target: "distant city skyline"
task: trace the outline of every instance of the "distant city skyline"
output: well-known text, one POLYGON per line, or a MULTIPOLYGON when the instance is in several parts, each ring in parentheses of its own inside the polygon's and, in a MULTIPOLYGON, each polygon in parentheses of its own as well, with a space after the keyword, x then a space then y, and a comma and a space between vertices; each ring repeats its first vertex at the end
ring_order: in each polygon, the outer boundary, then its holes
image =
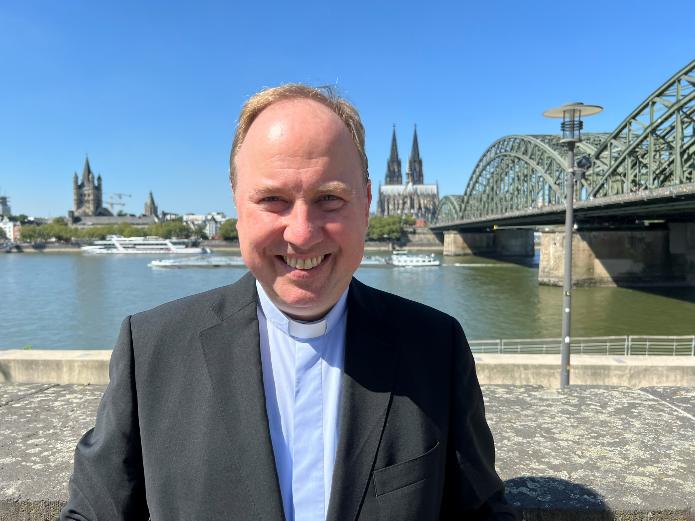
MULTIPOLYGON (((394 123, 404 144, 416 123, 424 174, 429 183, 438 183, 440 196, 463 193, 471 171, 487 147, 503 135, 558 133, 558 122, 542 118, 543 110, 572 100, 602 105, 606 110, 586 123, 586 132, 609 132, 669 77, 695 58, 695 32, 673 29, 673 22, 654 15, 651 3, 640 1, 558 3, 553 1, 461 3, 353 2, 348 7, 324 2, 260 4, 201 1, 194 5, 174 2, 64 2, 8 0, 0 5, 0 195, 9 196, 12 212, 45 217, 65 216, 72 207, 72 177, 88 154, 95 174, 102 174, 104 201, 113 193, 130 193, 123 211, 140 214, 151 190, 161 210, 178 213, 219 211, 235 215, 227 179, 229 150, 236 117, 243 102, 260 88, 289 81, 333 85, 359 108, 365 124, 375 209, 378 185, 384 181, 394 123)), ((668 8, 681 21, 695 16, 693 1, 675 1, 668 8)))

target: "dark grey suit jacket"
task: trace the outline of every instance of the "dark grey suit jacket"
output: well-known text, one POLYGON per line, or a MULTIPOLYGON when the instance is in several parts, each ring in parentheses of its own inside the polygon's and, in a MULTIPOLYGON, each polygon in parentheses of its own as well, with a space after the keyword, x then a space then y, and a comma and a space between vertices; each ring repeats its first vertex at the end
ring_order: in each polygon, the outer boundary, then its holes
MULTIPOLYGON (((95 427, 83 436, 76 448, 74 470, 69 486, 70 498, 61 515, 62 520, 202 520, 280 520, 284 518, 268 424, 261 370, 255 279, 248 274, 235 284, 173 302, 125 319, 110 363, 110 381, 98 410, 95 427)), ((349 290, 343 391, 339 436, 328 521, 381 520, 407 521, 515 518, 503 499, 503 486, 494 469, 494 443, 484 416, 483 400, 464 333, 454 318, 433 309, 366 286, 353 279, 349 290)))

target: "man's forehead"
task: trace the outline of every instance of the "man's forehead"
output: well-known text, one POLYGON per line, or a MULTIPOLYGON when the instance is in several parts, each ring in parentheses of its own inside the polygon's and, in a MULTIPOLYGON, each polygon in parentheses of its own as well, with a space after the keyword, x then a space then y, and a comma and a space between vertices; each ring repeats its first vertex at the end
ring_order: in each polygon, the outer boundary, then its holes
POLYGON ((290 134, 295 133, 303 135, 314 133, 330 138, 344 133, 349 136, 347 128, 342 120, 332 110, 321 103, 309 99, 299 98, 293 99, 281 100, 272 104, 261 112, 251 125, 245 141, 249 139, 264 138, 272 142, 285 139, 290 134))

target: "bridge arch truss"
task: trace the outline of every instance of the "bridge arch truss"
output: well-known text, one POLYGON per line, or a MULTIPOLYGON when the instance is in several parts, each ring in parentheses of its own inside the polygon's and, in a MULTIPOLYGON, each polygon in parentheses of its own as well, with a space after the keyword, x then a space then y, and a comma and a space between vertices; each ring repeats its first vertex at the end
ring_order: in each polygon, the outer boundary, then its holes
MULTIPOLYGON (((695 59, 655 91, 641 104, 611 133, 585 134, 576 147, 577 158, 584 155, 591 157, 592 165, 575 191, 576 202, 638 195, 644 192, 695 183, 695 59)), ((485 221, 486 218, 520 212, 527 213, 541 212, 544 208, 564 205, 567 175, 566 148, 556 135, 510 135, 497 140, 485 151, 475 166, 463 196, 447 196, 441 200, 434 226, 463 221, 485 221)))

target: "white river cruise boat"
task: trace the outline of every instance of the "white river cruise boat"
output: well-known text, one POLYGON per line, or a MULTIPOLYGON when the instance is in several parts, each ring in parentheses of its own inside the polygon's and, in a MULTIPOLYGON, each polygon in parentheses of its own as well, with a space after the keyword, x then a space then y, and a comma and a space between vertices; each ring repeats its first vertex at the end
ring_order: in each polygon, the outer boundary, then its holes
POLYGON ((393 252, 390 263, 394 266, 399 267, 425 267, 440 266, 440 262, 434 254, 410 254, 404 250, 398 250, 393 252))
POLYGON ((205 255, 194 257, 179 258, 169 259, 159 259, 151 261, 148 266, 152 268, 208 268, 231 267, 245 267, 243 260, 240 256, 227 256, 205 255))
POLYGON ((82 247, 80 251, 90 254, 200 254, 209 253, 209 249, 193 246, 190 240, 184 239, 165 239, 158 237, 135 237, 107 236, 106 240, 100 240, 96 241, 91 245, 82 247))

